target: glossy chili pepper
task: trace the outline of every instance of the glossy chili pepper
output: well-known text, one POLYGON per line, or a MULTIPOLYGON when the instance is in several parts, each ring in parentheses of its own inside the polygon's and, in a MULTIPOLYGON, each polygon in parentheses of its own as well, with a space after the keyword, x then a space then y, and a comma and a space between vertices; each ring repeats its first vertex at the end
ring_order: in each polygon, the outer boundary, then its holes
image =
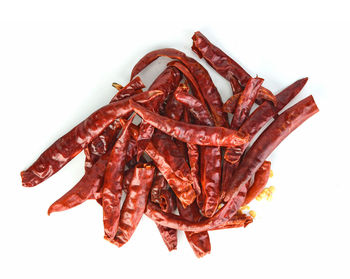
POLYGON ((224 103, 223 108, 223 109, 225 112, 233 114, 236 107, 237 102, 240 97, 241 93, 237 93, 232 96, 224 103))
POLYGON ((257 171, 254 176, 254 182, 250 188, 248 190, 243 206, 248 204, 260 194, 266 185, 268 181, 270 175, 271 163, 270 161, 265 161, 257 171))
POLYGON ((214 229, 213 230, 229 229, 234 228, 246 227, 247 226, 251 223, 253 222, 253 218, 250 216, 243 213, 237 213, 228 221, 225 224, 214 229))
POLYGON ((123 178, 123 183, 122 188, 125 193, 127 193, 133 176, 134 171, 134 167, 129 168, 126 172, 125 170, 123 178))
POLYGON ((179 153, 174 142, 169 138, 162 137, 156 134, 146 148, 146 152, 155 164, 167 181, 177 197, 178 197, 185 207, 192 203, 196 197, 195 193, 192 187, 192 179, 191 172, 186 162, 181 153, 179 153))
MULTIPOLYGON (((181 78, 181 73, 174 67, 167 67, 156 79, 152 84, 148 90, 161 90, 164 94, 153 102, 148 103, 147 108, 154 112, 158 112, 162 104, 166 99, 178 86, 180 82, 181 78)), ((148 143, 152 137, 154 129, 150 124, 142 122, 140 125, 139 132, 139 137, 137 141, 138 149, 138 159, 146 147, 148 143)))
MULTIPOLYGON (((188 159, 191 170, 193 185, 192 185, 197 197, 197 199, 200 197, 201 193, 201 188, 199 174, 199 149, 197 145, 193 144, 187 143, 187 147, 188 159)), ((184 122, 188 123, 190 122, 190 118, 188 114, 187 109, 184 109, 184 122)))
POLYGON ((52 204, 48 210, 48 216, 53 212, 63 211, 69 209, 78 205, 82 203, 91 198, 101 198, 95 194, 99 192, 102 185, 106 166, 108 162, 109 158, 109 152, 100 157, 96 163, 91 167, 93 168, 88 169, 82 178, 75 186, 59 199, 52 204))
POLYGON ((311 95, 293 106, 284 112, 273 122, 269 126, 260 136, 249 150, 239 166, 236 170, 235 174, 231 180, 229 192, 227 195, 228 199, 227 203, 211 218, 196 223, 187 221, 180 217, 172 214, 166 214, 160 211, 153 205, 150 202, 147 207, 146 214, 154 221, 162 225, 177 229, 196 232, 210 230, 220 226, 232 218, 243 203, 245 198, 237 200, 238 195, 247 183, 274 149, 295 129, 311 116, 319 111, 311 95))
POLYGON ((104 180, 102 196, 103 208, 103 219, 105 235, 112 240, 114 238, 117 231, 120 214, 120 203, 121 199, 125 165, 126 165, 127 150, 130 137, 130 133, 128 128, 133 120, 135 115, 133 115, 128 121, 123 128, 123 132, 113 147, 110 153, 109 161, 106 168, 104 180))
POLYGON ((135 76, 140 72, 148 65, 158 58, 162 56, 168 57, 174 59, 181 61, 189 70, 196 80, 200 88, 200 90, 214 118, 216 125, 219 126, 228 127, 227 115, 222 109, 223 104, 220 95, 218 91, 205 68, 192 58, 188 57, 182 52, 175 49, 167 48, 153 51, 145 55, 134 67, 132 71, 131 77, 135 76))
POLYGON ((263 82, 263 79, 259 78, 251 78, 247 83, 245 88, 243 92, 241 93, 235 108, 235 110, 233 114, 233 118, 231 124, 231 128, 236 129, 237 129, 241 126, 248 116, 250 112, 252 106, 257 96, 257 94, 263 82))
POLYGON ((183 112, 183 105, 176 99, 174 94, 175 94, 178 92, 188 91, 188 87, 187 89, 184 84, 180 84, 173 94, 169 95, 167 103, 165 106, 165 108, 164 115, 172 119, 176 120, 180 120, 182 116, 183 112))
POLYGON ((210 127, 191 124, 173 120, 163 116, 161 116, 148 110, 142 106, 131 100, 130 104, 134 111, 146 121, 156 128, 169 135, 181 141, 200 145, 217 146, 234 146, 243 144, 247 141, 247 137, 239 132, 234 131, 223 127, 210 127))
MULTIPOLYGON (((221 167, 221 151, 220 147, 202 146, 200 149, 200 168, 202 191, 202 195, 198 201, 204 216, 211 217, 215 212, 220 200, 221 167)), ((175 93, 176 99, 183 103, 193 116, 197 123, 203 125, 214 126, 215 124, 209 112, 203 104, 199 100, 187 93, 183 92, 175 93)))
POLYGON ((117 102, 111 103, 99 109, 78 125, 54 143, 43 153, 39 157, 27 170, 21 172, 22 181, 22 185, 26 187, 32 187, 40 183, 48 178, 58 171, 79 153, 95 138, 116 119, 124 116, 130 113, 132 110, 128 101, 132 99, 139 102, 148 102, 159 95, 164 94, 160 91, 148 91, 130 97, 117 102))
MULTIPOLYGON (((188 241, 195 254, 198 258, 200 258, 210 253, 211 249, 211 245, 209 235, 207 231, 197 233, 193 232, 186 232, 185 230, 185 234, 188 241)), ((197 222, 202 218, 201 213, 200 215, 199 209, 196 203, 191 204, 191 205, 184 209, 180 202, 178 202, 178 209, 180 216, 187 220, 197 222)))
MULTIPOLYGON (((114 144, 121 127, 119 122, 116 120, 111 124, 98 136, 94 139, 92 141, 84 150, 86 158, 85 163, 85 169, 90 168, 98 159, 101 156, 111 149, 114 144)), ((121 88, 115 95, 110 102, 115 102, 142 92, 142 89, 146 86, 142 83, 141 78, 137 76, 132 80, 126 86, 121 88)))
POLYGON ((169 251, 176 250, 177 248, 177 230, 175 229, 164 226, 162 226, 158 224, 156 224, 159 231, 163 240, 169 251))
POLYGON ((129 186, 129 190, 123 205, 119 222, 118 230, 115 238, 112 242, 120 247, 126 243, 131 237, 139 223, 144 212, 146 207, 148 195, 151 188, 153 179, 154 171, 154 167, 149 164, 144 164, 140 165, 136 165, 133 178, 129 186))

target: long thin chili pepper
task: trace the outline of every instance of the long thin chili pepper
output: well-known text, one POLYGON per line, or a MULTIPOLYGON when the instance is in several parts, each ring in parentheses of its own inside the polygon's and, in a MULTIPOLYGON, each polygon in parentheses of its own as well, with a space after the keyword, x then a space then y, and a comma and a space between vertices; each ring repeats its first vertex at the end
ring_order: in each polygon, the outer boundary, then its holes
POLYGON ((227 115, 222 109, 222 105, 223 105, 221 97, 218 91, 208 73, 205 68, 192 58, 188 57, 182 52, 175 49, 170 48, 166 48, 153 51, 145 55, 134 67, 132 71, 131 77, 135 76, 140 72, 148 65, 158 58, 162 56, 168 57, 174 59, 181 61, 189 70, 196 80, 200 88, 202 94, 213 115, 216 125, 219 126, 228 127, 227 115))
POLYGON ((228 201, 213 217, 197 223, 187 221, 180 217, 172 214, 166 214, 160 211, 150 203, 147 205, 146 215, 159 224, 177 229, 196 232, 214 229, 222 225, 232 218, 243 203, 244 199, 237 201, 236 196, 258 169, 275 148, 293 131, 311 116, 319 111, 311 95, 293 106, 284 112, 273 122, 269 126, 260 136, 255 142, 237 169, 230 184, 230 191, 228 194, 228 201))
POLYGON ((254 182, 250 188, 249 188, 244 202, 242 206, 249 204, 249 203, 259 195, 266 185, 268 181, 270 175, 271 163, 270 161, 265 161, 257 171, 254 176, 254 182))
MULTIPOLYGON (((193 182, 193 188, 196 194, 198 200, 201 194, 201 188, 199 174, 199 149, 197 145, 189 143, 187 143, 187 149, 189 165, 190 165, 192 178, 193 182)), ((184 120, 187 124, 188 123, 190 122, 190 118, 187 109, 184 109, 184 120)))
MULTIPOLYGON (((90 168, 98 159, 101 156, 105 153, 114 145, 116 137, 120 131, 121 127, 119 122, 116 120, 111 124, 84 149, 84 152, 86 157, 85 164, 85 169, 90 168)), ((110 102, 115 102, 142 92, 142 89, 146 86, 142 83, 141 78, 137 76, 132 80, 124 87, 121 88, 115 95, 110 102)))
POLYGON ((167 105, 166 103, 164 115, 172 119, 176 120, 180 120, 182 116, 183 112, 184 109, 182 104, 176 99, 174 94, 175 94, 178 92, 182 92, 185 90, 189 90, 182 84, 180 84, 173 94, 171 94, 168 98, 167 105))
POLYGON ((235 146, 243 144, 247 141, 247 137, 239 132, 234 131, 223 127, 210 127, 191 124, 173 120, 163 116, 161 116, 148 110, 142 106, 131 100, 130 99, 130 104, 134 111, 146 121, 156 128, 169 135, 181 141, 200 145, 217 146, 235 146))
POLYGON ((127 150, 130 136, 130 133, 128 128, 133 120, 135 115, 133 115, 128 121, 123 128, 123 133, 116 142, 112 149, 110 153, 109 161, 106 167, 103 188, 102 196, 103 206, 103 219, 105 235, 112 240, 114 238, 117 231, 120 214, 120 204, 122 192, 122 188, 124 175, 124 171, 126 163, 127 150))
POLYGON ((147 164, 143 164, 135 166, 134 175, 132 180, 129 186, 129 190, 123 205, 119 222, 118 230, 116 236, 112 242, 120 247, 126 243, 131 237, 139 223, 144 212, 146 207, 148 195, 151 188, 154 174, 154 166, 147 164))
POLYGON ((89 169, 86 172, 82 178, 75 186, 59 199, 52 204, 48 210, 48 216, 53 212, 63 211, 69 209, 78 205, 82 203, 91 198, 100 198, 94 195, 100 190, 102 185, 106 166, 108 162, 109 158, 109 152, 105 153, 107 154, 102 155, 94 165, 89 169))
MULTIPOLYGON (((158 112, 162 104, 166 99, 178 86, 180 82, 181 78, 181 73, 174 67, 167 67, 156 79, 152 84, 148 90, 161 90, 164 94, 159 98, 155 101, 147 104, 147 108, 154 112, 158 112)), ((151 125, 142 121, 140 125, 139 132, 139 137, 137 141, 138 149, 138 159, 146 147, 148 143, 152 137, 154 129, 151 125)))
POLYGON ((126 115, 132 111, 129 102, 132 99, 139 102, 148 102, 159 95, 164 94, 160 91, 148 91, 130 97, 117 102, 111 103, 99 109, 50 146, 47 150, 43 152, 35 162, 26 170, 21 172, 22 181, 22 185, 26 187, 32 187, 47 179, 58 171, 85 148, 88 144, 116 119, 126 115))
POLYGON ((164 226, 157 224, 156 224, 159 231, 163 240, 169 251, 176 250, 177 248, 177 230, 175 229, 164 226))
POLYGON ((224 104, 223 107, 223 109, 225 112, 233 114, 237 104, 238 100, 240 97, 241 93, 236 93, 238 94, 235 94, 228 99, 227 100, 224 104))
POLYGON ((250 216, 243 213, 237 213, 228 221, 225 224, 214 229, 213 230, 229 229, 234 228, 246 227, 247 226, 251 223, 253 222, 253 218, 250 216))
MULTIPOLYGON (((219 204, 220 200, 221 167, 221 151, 220 147, 202 146, 200 148, 200 168, 202 191, 202 195, 199 199, 199 203, 204 216, 211 217, 215 212, 219 204)), ((183 92, 179 93, 175 92, 175 96, 177 100, 184 104, 191 113, 198 124, 212 126, 216 125, 215 124, 209 112, 203 104, 199 100, 187 93, 183 92)))
MULTIPOLYGON (((210 253, 211 249, 211 245, 209 235, 207 231, 197 233, 193 232, 186 232, 185 230, 185 234, 188 241, 195 254, 198 258, 200 258, 210 253)), ((180 216, 187 220, 197 222, 202 218, 203 218, 199 211, 199 209, 196 203, 191 204, 191 205, 186 208, 182 208, 184 207, 178 201, 178 209, 180 216)))

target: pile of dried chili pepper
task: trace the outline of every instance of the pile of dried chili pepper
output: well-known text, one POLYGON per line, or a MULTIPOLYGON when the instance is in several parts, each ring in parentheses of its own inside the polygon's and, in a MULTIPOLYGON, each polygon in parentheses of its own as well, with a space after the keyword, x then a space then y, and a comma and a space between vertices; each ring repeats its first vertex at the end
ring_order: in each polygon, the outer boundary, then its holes
POLYGON ((208 231, 221 229, 245 227, 253 221, 254 213, 247 214, 242 211, 253 200, 274 189, 265 188, 270 176, 271 163, 266 159, 283 139, 318 110, 312 96, 307 97, 281 113, 282 109, 299 93, 307 82, 307 78, 301 79, 290 85, 276 95, 263 86, 263 79, 249 74, 236 62, 212 43, 198 31, 192 36, 194 52, 230 83, 233 95, 224 103, 208 72, 200 63, 175 49, 158 49, 147 54, 133 67, 130 83, 123 87, 117 83, 112 84, 118 91, 109 103, 95 112, 55 142, 26 170, 21 173, 23 187, 36 186, 57 172, 80 152, 84 150, 86 156, 85 173, 79 182, 69 191, 51 205, 48 214, 69 209, 93 198, 103 207, 104 238, 119 247, 129 241, 144 214, 154 221, 169 251, 177 249, 177 231, 182 230, 197 257, 201 257, 211 252, 211 245, 208 231), (145 86, 137 75, 161 55, 173 59, 154 81, 148 91, 144 91, 145 86), (271 120, 273 120, 253 143, 252 138, 271 120), (137 126, 132 122, 137 114, 142 119, 137 126), (228 114, 232 114, 232 121, 228 121, 228 114), (251 111, 255 102, 258 108, 251 111), (123 192, 126 198, 122 203, 123 192))

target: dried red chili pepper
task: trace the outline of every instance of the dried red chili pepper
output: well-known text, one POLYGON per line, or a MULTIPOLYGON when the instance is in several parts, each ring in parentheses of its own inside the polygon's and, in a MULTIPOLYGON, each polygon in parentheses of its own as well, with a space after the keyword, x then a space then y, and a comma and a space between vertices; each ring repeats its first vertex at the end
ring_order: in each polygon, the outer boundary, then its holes
MULTIPOLYGON (((211 217, 215 212, 219 204, 220 198, 221 167, 221 151, 220 147, 201 146, 200 149, 200 168, 202 191, 201 190, 202 195, 198 201, 204 216, 211 217)), ((197 123, 203 125, 214 126, 215 124, 209 112, 203 104, 199 100, 187 93, 183 92, 175 93, 176 99, 185 105, 187 109, 191 112, 197 123)))
MULTIPOLYGON (((211 245, 209 235, 207 231, 197 233, 193 232, 186 232, 185 230, 185 234, 188 241, 195 254, 198 258, 200 258, 210 253, 211 249, 211 245)), ((178 208, 180 216, 187 220, 196 222, 200 220, 202 216, 199 211, 199 209, 196 203, 191 204, 191 205, 186 208, 183 207, 179 201, 178 204, 178 208)))
POLYGON ((128 128, 133 120, 135 115, 131 117, 123 128, 123 133, 116 142, 112 149, 110 153, 109 161, 106 167, 102 194, 103 210, 103 219, 105 235, 112 240, 114 238, 117 231, 120 214, 120 203, 121 199, 125 165, 126 165, 127 150, 130 137, 130 133, 128 128))
MULTIPOLYGON (((181 78, 181 73, 174 67, 167 67, 156 79, 152 84, 148 90, 161 90, 164 94, 159 98, 155 101, 151 103, 148 103, 147 108, 154 112, 158 112, 161 105, 166 99, 178 86, 180 82, 181 78)), ((152 137, 154 129, 151 125, 142 121, 140 125, 139 132, 139 137, 137 141, 138 149, 138 159, 146 147, 148 143, 152 137)))
POLYGON ((234 146, 244 144, 247 140, 246 136, 238 132, 222 127, 210 127, 191 124, 173 120, 163 116, 161 116, 148 110, 142 106, 131 100, 130 104, 136 113, 141 116, 144 120, 163 132, 181 141, 200 145, 217 146, 234 146))
MULTIPOLYGON (((193 144, 187 143, 187 147, 188 159, 191 171, 192 178, 193 182, 193 185, 192 185, 197 197, 197 199, 200 197, 201 193, 201 188, 199 174, 199 149, 197 145, 193 144)), ((184 122, 189 123, 190 121, 187 109, 184 109, 184 122)))
POLYGON ((112 103, 99 109, 78 125, 54 143, 43 153, 39 157, 27 170, 21 172, 22 181, 22 185, 26 187, 32 187, 40 183, 48 178, 58 171, 72 159, 117 118, 123 117, 132 111, 129 102, 132 99, 139 102, 148 102, 159 95, 164 94, 160 91, 148 91, 133 96, 114 103, 112 103))
MULTIPOLYGON (((85 169, 91 168, 92 165, 97 161, 99 157, 106 153, 114 145, 116 137, 120 131, 121 127, 119 122, 116 120, 111 124, 98 136, 94 139, 92 141, 84 150, 86 158, 85 163, 85 169)), ((142 83, 141 78, 137 76, 132 80, 126 86, 121 88, 115 95, 110 102, 115 102, 142 92, 142 89, 146 86, 142 83)))
POLYGON ((159 231, 163 240, 169 251, 176 250, 177 248, 177 230, 164 226, 162 226, 158 224, 156 224, 159 231))
POLYGON ((238 213, 234 215, 233 218, 226 222, 225 224, 214 229, 213 230, 229 229, 234 228, 246 227, 247 226, 251 223, 253 222, 253 218, 250 216, 243 213, 238 213))
POLYGON ((270 161, 265 161, 257 171, 254 176, 254 182, 250 188, 248 190, 243 206, 248 204, 260 194, 266 185, 268 181, 270 175, 271 163, 270 161))
POLYGON ((133 178, 129 186, 129 190, 123 205, 121 212, 118 229, 116 236, 112 242, 120 247, 126 243, 130 239, 136 228, 145 210, 147 202, 148 195, 151 188, 154 174, 154 167, 149 164, 143 164, 141 165, 136 165, 133 178))
POLYGON ((282 113, 260 136, 255 142, 236 170, 235 174, 231 180, 227 203, 212 217, 203 221, 196 223, 187 221, 180 217, 172 214, 166 214, 160 211, 150 203, 147 207, 146 214, 154 221, 162 225, 181 230, 198 232, 212 229, 220 226, 232 218, 243 203, 245 199, 237 200, 238 194, 271 153, 282 141, 286 137, 306 120, 319 111, 314 101, 312 96, 309 96, 282 113))
POLYGON ((224 103, 223 108, 223 109, 225 112, 233 114, 234 111, 239 98, 240 98, 241 93, 237 93, 232 96, 224 103))
POLYGON ((135 76, 140 72, 147 66, 159 57, 163 56, 178 60, 182 62, 189 70, 196 80, 200 88, 200 90, 214 118, 216 125, 219 126, 228 127, 227 115, 222 109, 223 104, 220 95, 218 91, 205 68, 192 58, 188 57, 182 52, 175 49, 167 48, 153 51, 145 55, 134 67, 132 71, 131 77, 135 76))
POLYGON ((182 156, 182 154, 177 152, 176 146, 174 142, 172 142, 170 138, 161 137, 158 135, 153 137, 152 141, 147 146, 145 151, 154 162, 173 190, 176 196, 178 197, 185 207, 193 202, 196 196, 194 191, 192 187, 192 179, 191 172, 185 160, 182 156))
POLYGON ((95 195, 100 189, 103 182, 104 175, 106 166, 108 162, 109 156, 109 152, 99 158, 97 162, 91 167, 93 168, 88 169, 82 178, 75 186, 59 199, 52 204, 48 210, 48 216, 53 212, 63 211, 69 209, 78 205, 82 203, 91 198, 99 198, 98 195, 95 195))
POLYGON ((169 95, 167 103, 165 107, 165 110, 164 115, 172 119, 176 120, 180 120, 182 116, 183 112, 183 105, 176 99, 174 94, 176 94, 178 92, 188 91, 188 89, 184 84, 180 84, 177 88, 173 94, 169 95))

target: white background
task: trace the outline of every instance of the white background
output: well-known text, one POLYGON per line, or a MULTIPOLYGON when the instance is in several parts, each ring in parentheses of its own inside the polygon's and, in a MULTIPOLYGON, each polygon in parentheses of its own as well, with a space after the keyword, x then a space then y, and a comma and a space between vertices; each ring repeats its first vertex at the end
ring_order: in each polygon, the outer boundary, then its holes
MULTIPOLYGON (((168 278, 349 278, 349 169, 349 69, 350 61, 349 22, 345 21, 349 9, 340 1, 333 1, 328 7, 323 0, 315 3, 304 1, 262 1, 248 4, 214 1, 191 4, 187 2, 135 2, 131 4, 96 2, 70 3, 46 1, 13 2, 1 5, 0 45, 1 139, 1 183, 0 278, 135 278, 139 277, 168 278), (297 79, 308 76, 309 82, 294 103, 312 93, 321 111, 307 121, 282 143, 270 158, 275 175, 268 184, 276 187, 273 201, 253 202, 251 207, 258 213, 255 221, 245 229, 210 232, 212 253, 201 260, 195 257, 183 234, 179 234, 178 250, 169 254, 152 220, 144 217, 129 243, 119 249, 103 239, 102 210, 96 202, 90 201, 69 211, 46 216, 47 208, 78 181, 83 173, 84 156, 80 154, 58 173, 37 187, 22 188, 19 173, 30 165, 51 143, 93 112, 108 102, 116 91, 110 86, 112 82, 127 84, 133 65, 146 53, 157 48, 174 47, 197 59, 191 48, 191 36, 197 29, 245 67, 252 76, 257 74, 265 79, 264 85, 276 93, 297 79)), ((231 95, 228 83, 201 61, 208 70, 225 101, 231 95)), ((162 59, 141 75, 147 86, 164 67, 166 60, 162 59)))

